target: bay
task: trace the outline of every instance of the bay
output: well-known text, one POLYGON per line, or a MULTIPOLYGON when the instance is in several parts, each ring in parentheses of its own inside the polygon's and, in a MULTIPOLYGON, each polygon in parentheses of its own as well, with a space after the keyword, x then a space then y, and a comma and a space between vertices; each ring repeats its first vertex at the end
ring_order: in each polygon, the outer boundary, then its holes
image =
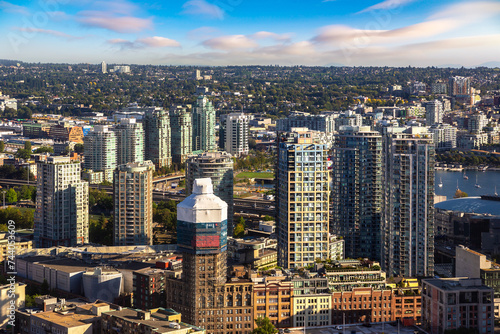
POLYGON ((457 172, 436 170, 435 175, 435 195, 446 196, 448 200, 452 199, 457 189, 457 180, 459 189, 467 193, 469 197, 472 197, 484 195, 491 195, 495 193, 495 185, 499 194, 500 192, 500 171, 488 170, 484 171, 466 170, 465 173, 468 177, 468 179, 463 179, 463 172, 457 172), (475 188, 476 180, 477 175, 477 182, 482 188, 475 188), (440 180, 442 179, 443 187, 439 187, 440 180))

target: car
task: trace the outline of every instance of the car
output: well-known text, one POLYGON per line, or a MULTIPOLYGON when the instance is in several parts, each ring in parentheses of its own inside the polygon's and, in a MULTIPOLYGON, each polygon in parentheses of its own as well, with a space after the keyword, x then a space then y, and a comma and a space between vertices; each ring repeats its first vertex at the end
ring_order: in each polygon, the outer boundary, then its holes
POLYGON ((284 330, 284 333, 291 333, 291 330, 287 328, 287 329, 284 330))
POLYGON ((341 327, 343 326, 335 326, 335 329, 340 330, 344 329, 341 327))

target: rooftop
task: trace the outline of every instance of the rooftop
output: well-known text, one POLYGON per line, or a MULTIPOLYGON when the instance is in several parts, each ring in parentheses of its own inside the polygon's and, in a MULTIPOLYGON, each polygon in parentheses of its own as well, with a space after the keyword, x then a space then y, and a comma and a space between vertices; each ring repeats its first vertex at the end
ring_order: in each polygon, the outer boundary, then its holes
POLYGON ((441 202, 435 204, 435 208, 447 210, 467 213, 488 214, 496 216, 500 216, 500 206, 498 202, 499 201, 485 200, 478 197, 468 197, 462 198, 449 200, 441 202))
POLYGON ((427 283, 437 288, 444 290, 491 290, 491 288, 486 286, 482 284, 481 278, 444 278, 442 279, 425 279, 423 282, 427 283))
POLYGON ((42 320, 49 321, 65 328, 71 328, 83 326, 88 326, 88 321, 97 317, 93 315, 87 315, 71 313, 65 314, 49 311, 51 312, 44 312, 33 314, 32 317, 38 318, 42 320))

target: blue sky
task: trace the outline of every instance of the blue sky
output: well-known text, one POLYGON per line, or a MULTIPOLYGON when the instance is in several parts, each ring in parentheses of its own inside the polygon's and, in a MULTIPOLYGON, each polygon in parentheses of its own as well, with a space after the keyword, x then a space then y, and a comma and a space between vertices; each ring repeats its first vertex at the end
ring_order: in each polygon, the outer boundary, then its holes
POLYGON ((295 65, 406 66, 438 66, 450 64, 473 66, 500 60, 500 1, 404 0, 288 0, 169 0, 144 2, 123 0, 40 0, 36 1, 0 1, 0 58, 37 62, 99 63, 104 60, 108 63, 124 63, 178 65, 242 65, 265 64, 295 65))

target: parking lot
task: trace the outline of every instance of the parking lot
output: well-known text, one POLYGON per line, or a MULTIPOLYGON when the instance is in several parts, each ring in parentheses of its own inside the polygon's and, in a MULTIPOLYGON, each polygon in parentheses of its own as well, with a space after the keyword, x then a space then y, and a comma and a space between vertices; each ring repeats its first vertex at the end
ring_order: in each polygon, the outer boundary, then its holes
MULTIPOLYGON (((306 328, 305 333, 308 334, 354 334, 353 331, 357 334, 414 334, 414 331, 418 330, 416 327, 412 326, 407 327, 399 326, 399 333, 397 326, 393 326, 389 324, 374 324, 370 327, 367 327, 359 325, 347 325, 340 330, 335 328, 338 326, 331 326, 323 328, 306 328)), ((289 334, 304 334, 304 328, 300 329, 292 329, 289 334)))

